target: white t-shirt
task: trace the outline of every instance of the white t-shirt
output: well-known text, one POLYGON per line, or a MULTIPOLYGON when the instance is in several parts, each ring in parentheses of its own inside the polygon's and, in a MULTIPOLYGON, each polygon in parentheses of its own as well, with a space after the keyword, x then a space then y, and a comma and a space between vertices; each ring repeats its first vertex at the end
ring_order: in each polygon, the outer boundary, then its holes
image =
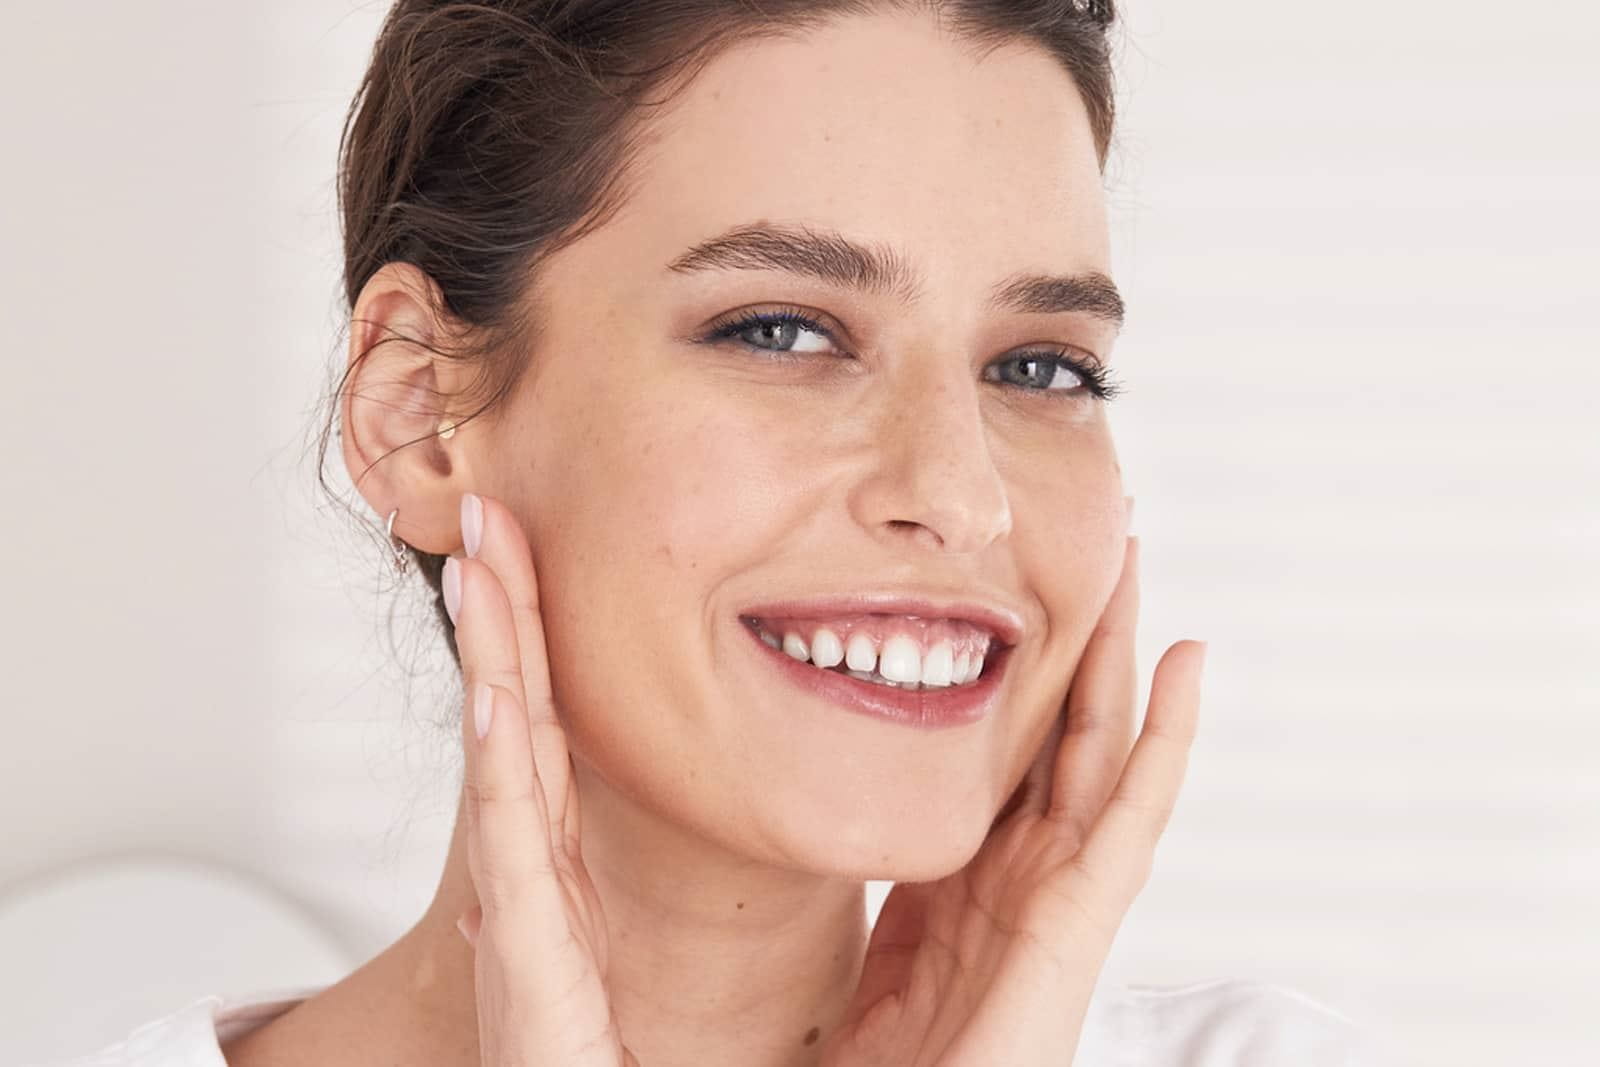
MULTIPOLYGON (((1181 986, 1116 986, 1102 983, 1092 996, 1075 1058, 1061 1067, 1378 1067, 1368 1032, 1342 1013, 1291 989, 1270 983, 1239 979, 1222 979, 1181 986)), ((227 1067, 219 1046, 260 1026, 326 987, 317 985, 236 998, 207 994, 173 1013, 136 1027, 127 1038, 96 1053, 58 1063, 53 1067, 227 1067)))

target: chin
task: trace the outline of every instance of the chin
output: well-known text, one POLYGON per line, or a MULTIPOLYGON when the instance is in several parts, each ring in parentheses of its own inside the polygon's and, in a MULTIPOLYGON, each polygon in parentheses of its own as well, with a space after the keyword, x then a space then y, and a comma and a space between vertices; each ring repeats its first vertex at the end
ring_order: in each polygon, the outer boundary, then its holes
POLYGON ((786 827, 787 850, 796 864, 806 869, 860 881, 876 880, 921 882, 941 879, 964 868, 982 845, 994 816, 986 804, 963 810, 944 804, 915 803, 917 798, 907 796, 911 803, 876 807, 863 803, 851 804, 849 813, 812 811, 786 827))

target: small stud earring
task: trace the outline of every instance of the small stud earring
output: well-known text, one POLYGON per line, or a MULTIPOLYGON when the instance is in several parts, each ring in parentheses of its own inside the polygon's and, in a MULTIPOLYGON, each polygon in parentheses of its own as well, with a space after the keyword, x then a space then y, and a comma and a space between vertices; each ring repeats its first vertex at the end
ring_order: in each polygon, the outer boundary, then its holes
POLYGON ((452 422, 446 423, 441 422, 438 436, 442 439, 448 439, 452 437, 456 430, 456 423, 452 422))

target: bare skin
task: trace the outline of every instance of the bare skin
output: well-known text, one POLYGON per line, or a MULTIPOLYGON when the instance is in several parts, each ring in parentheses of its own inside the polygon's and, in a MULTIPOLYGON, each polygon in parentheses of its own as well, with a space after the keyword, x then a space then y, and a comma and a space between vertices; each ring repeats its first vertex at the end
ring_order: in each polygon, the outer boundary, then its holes
MULTIPOLYGON (((408 345, 381 345, 345 401, 343 451, 358 487, 378 516, 398 507, 397 537, 462 561, 463 597, 457 635, 469 684, 487 671, 503 730, 557 724, 561 744, 501 770, 539 782, 542 807, 473 825, 466 791, 435 899, 413 928, 365 967, 224 1051, 229 1063, 480 1067, 480 1035, 527 1024, 494 990, 523 988, 537 957, 507 931, 580 930, 600 982, 566 1007, 615 1026, 617 1063, 777 1066, 1068 1061, 1082 1005, 1175 796, 1198 693, 1200 645, 1175 644, 1156 671, 1150 721, 1165 732, 1120 817, 1107 804, 1127 769, 1135 732, 1133 637, 1136 589, 1119 468, 1104 405, 1080 388, 1068 396, 993 380, 994 364, 1042 349, 1084 351, 1108 363, 1117 324, 1088 311, 1002 312, 988 303, 995 284, 1018 273, 1111 274, 1103 194, 1088 121, 1071 78, 1044 52, 1018 44, 978 60, 925 16, 851 17, 795 41, 747 42, 714 60, 662 121, 625 210, 547 264, 545 332, 523 384, 494 415, 465 422, 451 439, 417 442, 450 416, 427 402, 464 388, 469 372, 408 345), (839 711, 785 685, 752 653, 737 612, 756 600, 891 588, 933 590, 1001 600, 1025 622, 995 715, 958 730, 923 731, 839 711), (828 229, 896 253, 920 278, 911 293, 873 293, 775 270, 674 271, 665 267, 697 241, 753 223, 828 229), (506 846, 506 826, 542 827, 569 790, 581 801, 581 851, 564 852, 600 906, 560 900, 531 875, 485 916, 476 950, 455 925, 484 895, 472 848, 515 871, 517 858, 563 848, 562 818, 522 851, 506 846), (799 360, 781 364, 737 338, 697 344, 711 321, 783 307, 806 309, 833 332, 799 331, 799 360), (478 494, 488 514, 482 557, 465 558, 462 494, 478 494), (863 881, 901 881, 868 948, 863 881), (1056 931, 1043 953, 1002 948, 1034 928, 1056 931), (1094 868, 1079 859, 1107 811, 1094 868), (993 824, 1026 775, 1026 804, 993 824), (944 936, 959 939, 971 955, 939 950, 944 936), (500 828, 500 852, 472 838, 500 828), (927 991, 959 988, 963 1000, 937 1001, 927 991)), ((352 356, 388 332, 446 337, 415 267, 390 263, 367 284, 351 320, 352 356)), ((462 736, 469 783, 482 768, 467 709, 462 736)))

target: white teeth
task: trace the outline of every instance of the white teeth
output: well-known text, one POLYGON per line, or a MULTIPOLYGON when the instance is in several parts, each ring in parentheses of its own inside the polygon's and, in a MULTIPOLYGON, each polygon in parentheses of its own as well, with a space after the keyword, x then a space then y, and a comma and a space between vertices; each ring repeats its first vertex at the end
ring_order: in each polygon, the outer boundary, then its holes
POLYGON ((871 638, 860 631, 851 636, 846 649, 845 662, 850 669, 871 673, 877 666, 877 653, 871 638))
POLYGON ((812 639, 811 658, 814 665, 823 668, 830 668, 838 665, 845 658, 844 648, 837 635, 830 629, 824 627, 817 630, 812 639))
POLYGON ((941 641, 924 654, 916 640, 904 635, 895 635, 885 642, 881 655, 872 638, 864 632, 855 632, 845 644, 831 628, 819 627, 813 634, 810 648, 799 633, 789 630, 781 639, 758 627, 757 634, 763 642, 796 660, 810 663, 822 669, 842 668, 840 672, 862 680, 911 688, 932 688, 967 684, 977 679, 983 668, 986 650, 975 653, 964 651, 955 656, 953 642, 941 641))
POLYGON ((908 636, 896 635, 886 641, 879 657, 878 671, 885 679, 902 683, 921 682, 921 654, 918 644, 908 636))
POLYGON ((939 643, 929 650, 921 665, 920 680, 923 685, 943 687, 953 684, 953 647, 947 640, 939 643))

